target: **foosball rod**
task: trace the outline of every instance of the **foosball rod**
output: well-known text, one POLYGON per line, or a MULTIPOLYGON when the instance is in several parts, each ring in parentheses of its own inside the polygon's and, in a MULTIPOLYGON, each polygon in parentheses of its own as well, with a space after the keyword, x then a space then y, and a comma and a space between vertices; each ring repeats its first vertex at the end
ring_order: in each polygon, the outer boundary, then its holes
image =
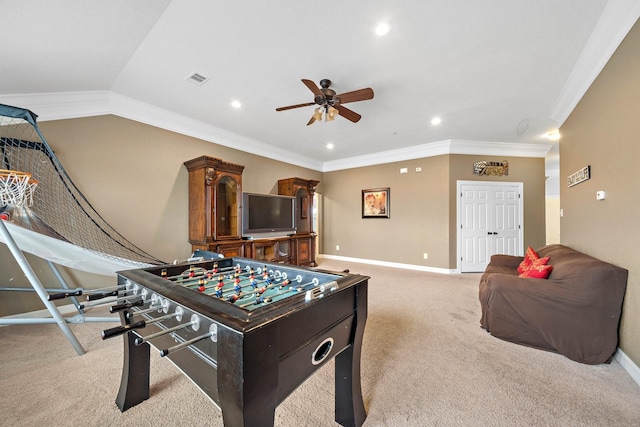
POLYGON ((202 335, 169 348, 160 350, 160 357, 164 357, 179 350, 183 349, 205 339, 209 338, 213 336, 213 332, 209 332, 202 335))
POLYGON ((161 300, 156 300, 156 302, 152 302, 150 306, 148 308, 139 310, 134 312, 128 311, 124 313, 125 317, 125 318, 130 319, 134 316, 139 315, 141 315, 153 312, 162 309, 162 305, 160 301, 161 300))
MULTIPOLYGON (((186 280, 203 276, 209 272, 214 275, 221 274, 232 271, 234 272, 237 271, 239 266, 222 267, 222 268, 215 267, 209 270, 203 267, 198 267, 192 266, 187 270, 183 271, 183 273, 177 275, 171 276, 164 276, 165 279, 173 281, 179 280, 184 278, 186 280), (194 276, 189 277, 190 271, 196 271, 200 274, 198 276, 192 275, 194 276), (214 272, 214 268, 219 270, 214 272)), ((164 269, 165 274, 167 269, 164 269)))
POLYGON ((178 313, 174 312, 174 313, 163 316, 149 320, 141 320, 135 323, 130 324, 116 327, 105 330, 102 331, 102 340, 106 339, 111 338, 115 336, 121 335, 131 330, 144 328, 148 325, 170 319, 179 315, 178 313))
POLYGON ((139 298, 141 298, 141 296, 137 295, 133 296, 126 296, 115 298, 108 297, 101 301, 90 303, 80 304, 79 308, 81 309, 98 306, 104 305, 117 302, 124 301, 133 300, 139 298))
MULTIPOLYGON (((207 284, 215 281, 215 279, 211 279, 213 280, 204 281, 204 285, 205 289, 201 291, 198 289, 201 292, 207 295, 211 295, 214 293, 206 291, 215 288, 215 291, 221 290, 224 294, 226 291, 226 295, 230 295, 230 291, 235 291, 236 286, 235 282, 229 282, 227 288, 223 285, 219 290, 217 287, 220 281, 219 279, 215 286, 211 286, 207 287, 207 284)), ((243 285, 240 285, 241 289, 249 287, 256 289, 257 287, 252 284, 253 282, 262 284, 270 280, 273 282, 279 280, 268 276, 267 278, 257 279, 254 278, 252 282, 247 283, 243 285)), ((199 288, 202 285, 198 282, 205 279, 198 279, 197 283, 182 285, 185 287, 191 289, 199 288)), ((294 281, 301 282, 302 278, 298 275, 295 279, 289 280, 288 285, 294 281)), ((299 285, 300 286, 305 286, 310 283, 299 285)), ((275 283, 273 284, 276 285, 281 286, 281 284, 275 283)), ((269 289, 273 286, 269 285, 269 289)), ((289 279, 284 279, 283 282, 287 280, 289 279)), ((313 279, 317 281, 317 279, 313 279)))
POLYGON ((237 277, 244 277, 253 273, 251 272, 238 272, 234 270, 234 274, 227 273, 220 271, 214 272, 207 270, 203 270, 201 273, 192 275, 186 274, 177 275, 177 276, 166 277, 166 279, 172 281, 173 283, 180 284, 194 280, 204 279, 213 280, 217 280, 221 275, 224 280, 231 280, 237 277))
MULTIPOLYGON (((318 283, 317 277, 311 281, 297 286, 291 286, 281 291, 267 297, 262 301, 258 301, 261 297, 267 290, 275 288, 275 284, 272 286, 268 287, 256 297, 256 300, 239 304, 239 306, 243 308, 252 305, 258 305, 264 302, 271 302, 275 298, 282 295, 292 292, 300 293, 305 292, 313 288, 317 287, 318 283)), ((258 291, 248 294, 246 295, 256 294, 258 291)))
POLYGON ((175 326, 159 332, 151 334, 145 337, 137 337, 134 341, 135 345, 138 346, 148 341, 153 339, 176 331, 182 329, 195 325, 194 329, 197 330, 199 322, 199 319, 196 317, 189 322, 175 326))

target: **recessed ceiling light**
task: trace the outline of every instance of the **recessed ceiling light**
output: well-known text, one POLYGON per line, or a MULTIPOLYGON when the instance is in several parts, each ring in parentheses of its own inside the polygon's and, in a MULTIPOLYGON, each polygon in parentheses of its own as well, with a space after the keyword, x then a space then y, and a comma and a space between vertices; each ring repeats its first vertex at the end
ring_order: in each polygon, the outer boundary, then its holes
POLYGON ((326 148, 330 150, 334 148, 334 144, 332 143, 327 143, 326 146, 326 148))
POLYGON ((239 101, 235 100, 231 102, 231 106, 236 109, 238 109, 242 107, 242 105, 239 101))
POLYGON ((439 117, 434 117, 433 119, 432 117, 431 124, 435 126, 436 125, 442 124, 441 123, 441 118, 439 117))
POLYGON ((390 27, 388 24, 384 23, 381 23, 377 25, 375 29, 375 33, 379 36, 383 36, 389 33, 390 29, 390 27))
POLYGON ((548 139, 552 141, 556 141, 560 139, 560 135, 559 130, 555 130, 550 132, 546 135, 548 139))

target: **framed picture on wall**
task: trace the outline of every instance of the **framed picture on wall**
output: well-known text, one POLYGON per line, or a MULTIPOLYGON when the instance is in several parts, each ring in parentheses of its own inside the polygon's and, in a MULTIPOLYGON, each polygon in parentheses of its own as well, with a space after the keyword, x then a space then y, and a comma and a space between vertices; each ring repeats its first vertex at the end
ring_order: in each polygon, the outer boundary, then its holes
POLYGON ((362 190, 362 218, 389 218, 390 216, 389 212, 390 204, 390 188, 378 188, 376 189, 368 189, 362 190))

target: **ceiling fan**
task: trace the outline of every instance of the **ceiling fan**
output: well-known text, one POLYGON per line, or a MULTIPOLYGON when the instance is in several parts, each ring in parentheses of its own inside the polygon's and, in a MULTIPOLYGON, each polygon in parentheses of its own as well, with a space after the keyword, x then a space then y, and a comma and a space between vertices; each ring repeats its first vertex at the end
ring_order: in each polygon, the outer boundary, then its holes
POLYGON ((372 99, 374 95, 372 88, 365 88, 340 94, 336 94, 334 90, 330 88, 331 82, 329 79, 321 79, 319 88, 312 80, 302 79, 302 82, 314 93, 314 101, 306 103, 299 104, 276 108, 276 111, 281 111, 314 105, 318 105, 307 126, 317 121, 321 121, 324 112, 326 122, 334 119, 337 114, 355 123, 361 119, 361 115, 343 106, 343 104, 372 99))

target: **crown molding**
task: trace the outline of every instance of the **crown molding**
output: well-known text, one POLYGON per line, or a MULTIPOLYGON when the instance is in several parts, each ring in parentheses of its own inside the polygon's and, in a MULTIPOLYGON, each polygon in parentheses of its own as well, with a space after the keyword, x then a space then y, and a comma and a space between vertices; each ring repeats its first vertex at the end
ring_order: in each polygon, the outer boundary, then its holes
POLYGON ((272 159, 323 172, 333 171, 449 154, 486 155, 520 157, 545 157, 553 145, 457 140, 446 140, 366 155, 326 162, 322 162, 292 153, 193 119, 108 91, 51 93, 12 95, 0 95, 0 102, 38 111, 38 121, 45 121, 87 117, 111 114, 181 134, 272 159))
POLYGON ((324 163, 323 172, 327 172, 353 168, 371 166, 375 165, 450 154, 507 156, 512 157, 529 157, 544 158, 551 148, 552 144, 535 144, 456 140, 444 140, 400 149, 396 149, 372 154, 342 159, 324 163))
POLYGON ((640 17, 640 0, 609 0, 600 18, 559 95, 554 107, 549 117, 561 126, 568 117, 609 60, 629 31, 640 17))
POLYGON ((156 127, 268 158, 293 164, 315 170, 322 171, 322 162, 304 156, 300 156, 283 149, 277 148, 269 145, 187 117, 173 112, 108 91, 49 93, 6 95, 0 95, 0 102, 6 104, 37 111, 38 121, 46 121, 87 117, 111 114, 156 127))

